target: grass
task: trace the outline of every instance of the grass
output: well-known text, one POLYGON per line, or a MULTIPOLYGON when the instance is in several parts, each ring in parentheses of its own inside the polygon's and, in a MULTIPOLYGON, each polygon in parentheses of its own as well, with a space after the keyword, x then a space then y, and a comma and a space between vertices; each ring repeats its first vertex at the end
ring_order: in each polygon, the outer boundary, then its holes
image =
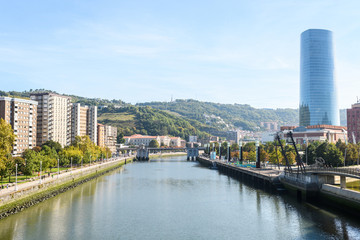
POLYGON ((355 182, 350 182, 346 183, 346 188, 351 190, 358 191, 360 192, 360 181, 353 181, 355 182))
MULTIPOLYGON (((34 177, 38 177, 37 171, 35 174, 26 176, 24 175, 18 175, 17 178, 18 184, 24 183, 29 181, 29 179, 34 177)), ((14 175, 10 177, 10 182, 8 177, 4 178, 2 184, 15 183, 16 179, 16 176, 14 175)), ((57 173, 58 171, 58 168, 52 168, 51 171, 51 173, 57 173)), ((59 170, 61 171, 66 170, 71 168, 66 167, 61 167, 59 170)), ((47 175, 49 171, 48 169, 46 172, 42 172, 42 175, 47 175)), ((73 169, 75 169, 74 166, 73 169)), ((1 181, 0 183, 1 185, 1 181)))
POLYGON ((131 114, 125 113, 103 113, 102 115, 98 117, 98 120, 102 121, 102 120, 119 121, 134 121, 135 117, 136 116, 131 114))

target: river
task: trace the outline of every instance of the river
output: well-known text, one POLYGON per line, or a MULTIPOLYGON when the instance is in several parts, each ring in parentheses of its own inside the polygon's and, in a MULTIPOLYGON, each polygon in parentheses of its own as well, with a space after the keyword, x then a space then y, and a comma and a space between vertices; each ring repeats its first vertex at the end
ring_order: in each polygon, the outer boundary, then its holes
POLYGON ((335 211, 329 211, 307 203, 299 202, 294 198, 257 189, 210 169, 203 167, 196 162, 187 162, 183 156, 153 160, 149 162, 134 162, 108 175, 93 180, 46 201, 0 221, 0 239, 56 239, 157 239, 264 239, 360 239, 360 221, 335 211))

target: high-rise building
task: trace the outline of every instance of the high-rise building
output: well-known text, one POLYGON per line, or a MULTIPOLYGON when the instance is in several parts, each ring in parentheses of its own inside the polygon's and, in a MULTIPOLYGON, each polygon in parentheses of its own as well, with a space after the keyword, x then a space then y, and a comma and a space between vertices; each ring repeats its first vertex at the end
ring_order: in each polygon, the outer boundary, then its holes
POLYGON ((80 103, 74 103, 76 104, 72 104, 72 110, 71 133, 71 141, 74 141, 76 136, 83 136, 87 135, 89 136, 91 141, 97 144, 97 107, 95 106, 81 106, 80 103))
POLYGON ((336 82, 335 84, 334 58, 333 41, 332 32, 328 30, 318 29, 310 29, 305 31, 301 35, 301 49, 300 72, 300 104, 299 109, 300 113, 300 126, 321 125, 339 125, 339 113, 337 103, 336 82))
POLYGON ((28 100, 16 98, 4 97, 0 97, 0 118, 2 118, 8 123, 10 123, 16 136, 12 154, 15 155, 19 155, 27 149, 32 148, 36 146, 36 140, 37 128, 36 124, 37 120, 37 107, 38 103, 35 101, 28 100))
POLYGON ((97 145, 101 147, 105 147, 105 126, 103 124, 99 124, 98 122, 97 127, 97 145))
POLYGON ((60 143, 63 147, 69 145, 71 142, 71 98, 53 93, 37 93, 35 94, 31 94, 31 99, 38 102, 37 115, 38 115, 37 128, 37 145, 39 146, 49 140, 52 140, 60 143))
POLYGON ((353 104, 351 109, 347 109, 347 122, 348 138, 350 142, 355 143, 359 142, 360 140, 360 102, 353 104), (355 136, 355 140, 354 138, 355 136))
POLYGON ((111 152, 116 152, 116 146, 115 146, 117 139, 117 128, 112 126, 106 125, 105 126, 105 146, 109 148, 111 152))

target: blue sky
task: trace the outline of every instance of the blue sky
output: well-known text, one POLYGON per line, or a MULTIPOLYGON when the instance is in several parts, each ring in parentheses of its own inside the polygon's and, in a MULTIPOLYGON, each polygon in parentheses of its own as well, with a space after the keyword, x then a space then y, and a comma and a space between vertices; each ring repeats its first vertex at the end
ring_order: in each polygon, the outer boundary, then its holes
POLYGON ((86 1, 74 0, 21 0, 17 1, 0 1, 0 90, 25 90, 41 88, 54 90, 60 93, 74 94, 82 96, 124 100, 132 103, 150 101, 169 101, 171 97, 180 99, 189 98, 214 102, 248 104, 256 107, 277 108, 289 107, 297 109, 299 98, 299 73, 300 33, 308 28, 324 28, 334 31, 336 66, 339 103, 340 108, 348 108, 360 94, 360 1, 312 0, 223 0, 219 1, 157 0, 90 0, 86 1))

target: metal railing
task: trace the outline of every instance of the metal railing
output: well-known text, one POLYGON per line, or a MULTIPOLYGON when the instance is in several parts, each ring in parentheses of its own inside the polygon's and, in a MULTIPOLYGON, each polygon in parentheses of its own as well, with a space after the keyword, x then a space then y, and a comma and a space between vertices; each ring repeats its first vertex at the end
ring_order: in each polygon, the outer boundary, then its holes
MULTIPOLYGON (((359 178, 360 180, 360 169, 358 168, 353 168, 347 167, 349 168, 339 167, 336 168, 332 167, 306 167, 306 173, 328 173, 332 175, 347 175, 350 177, 359 178)), ((297 174, 301 174, 302 173, 297 170, 299 169, 292 169, 292 172, 297 174)), ((286 170, 285 168, 285 172, 288 172, 287 168, 286 170)))

